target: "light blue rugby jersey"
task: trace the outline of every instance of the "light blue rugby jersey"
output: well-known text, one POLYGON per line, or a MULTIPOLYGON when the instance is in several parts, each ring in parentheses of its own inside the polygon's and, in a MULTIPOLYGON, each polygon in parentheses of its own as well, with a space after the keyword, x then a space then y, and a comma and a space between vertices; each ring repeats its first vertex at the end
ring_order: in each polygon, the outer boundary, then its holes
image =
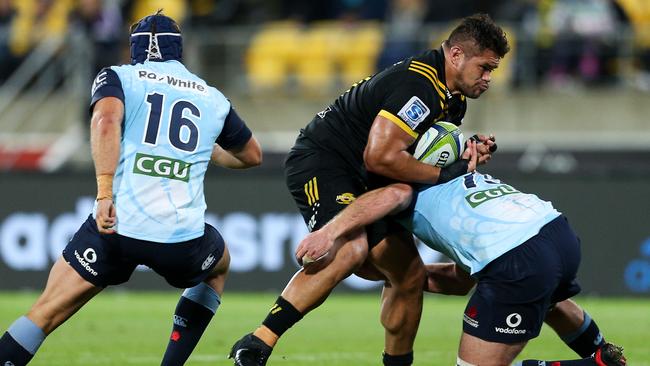
POLYGON ((457 178, 447 183, 430 187, 419 192, 412 216, 402 220, 403 224, 428 246, 446 255, 472 274, 478 272, 493 260, 536 235, 543 226, 561 214, 549 202, 539 199, 536 195, 523 193, 491 176, 475 172, 457 178))
MULTIPOLYGON (((181 242, 201 236, 204 232, 204 214, 206 207, 204 196, 203 181, 215 140, 220 134, 231 107, 230 102, 215 88, 208 86, 205 81, 188 71, 182 63, 176 61, 156 62, 146 62, 139 64, 110 67, 119 77, 124 96, 125 112, 119 164, 114 178, 113 193, 117 219, 116 230, 118 234, 138 239, 164 243, 181 242)), ((93 95, 102 82, 100 72, 96 80, 93 95)))

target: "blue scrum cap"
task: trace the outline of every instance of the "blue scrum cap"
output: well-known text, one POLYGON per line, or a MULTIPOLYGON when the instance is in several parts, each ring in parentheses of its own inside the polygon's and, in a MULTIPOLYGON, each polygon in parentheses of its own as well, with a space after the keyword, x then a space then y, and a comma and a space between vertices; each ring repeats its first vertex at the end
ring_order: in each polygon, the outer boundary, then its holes
POLYGON ((147 60, 152 61, 163 61, 174 60, 181 61, 182 55, 182 39, 179 25, 173 19, 162 14, 162 9, 155 13, 157 14, 150 15, 143 18, 131 26, 130 33, 130 42, 131 64, 142 63, 147 60))

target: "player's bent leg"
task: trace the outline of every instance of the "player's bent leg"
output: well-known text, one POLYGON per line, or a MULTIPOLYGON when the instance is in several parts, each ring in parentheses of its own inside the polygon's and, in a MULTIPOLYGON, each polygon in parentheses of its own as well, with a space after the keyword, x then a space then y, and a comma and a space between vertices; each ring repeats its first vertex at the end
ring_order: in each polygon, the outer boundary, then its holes
MULTIPOLYGON (((279 337, 291 326, 299 320, 297 313, 289 319, 283 319, 283 310, 289 309, 300 314, 300 318, 323 303, 335 286, 361 266, 365 260, 368 250, 366 235, 364 230, 360 230, 348 237, 349 241, 336 243, 330 252, 321 260, 308 265, 294 275, 282 292, 277 304, 268 315, 263 324, 262 331, 262 336, 266 335, 263 328, 270 330, 276 336, 269 339, 261 337, 267 344, 273 346, 279 337)), ((259 337, 257 330, 254 334, 259 337)))
POLYGON ((423 296, 423 291, 426 281, 426 271, 412 238, 410 234, 403 232, 396 234, 392 234, 373 247, 368 256, 368 260, 388 279, 382 293, 381 314, 381 322, 385 329, 385 338, 384 365, 411 365, 413 357, 413 345, 421 317, 423 296))
POLYGON ((82 278, 61 256, 53 266, 50 272, 46 286, 43 292, 26 315, 20 318, 14 322, 0 340, 0 364, 12 364, 16 366, 27 364, 36 352, 45 338, 49 334, 81 308, 85 303, 102 290, 82 278))
POLYGON ((50 272, 45 289, 30 310, 27 315, 47 336, 82 307, 87 302, 104 289, 102 287, 98 287, 87 281, 83 278, 60 256, 53 266, 50 272))
POLYGON ((185 289, 180 298, 173 316, 173 329, 161 365, 169 366, 184 365, 198 343, 201 337, 221 303, 221 299, 230 263, 230 256, 227 248, 224 244, 224 251, 221 258, 204 281, 193 287, 185 289))
POLYGON ((281 294, 283 298, 292 304, 303 315, 322 304, 329 294, 340 282, 362 266, 368 254, 367 237, 363 229, 348 236, 346 241, 337 242, 327 255, 322 259, 306 266, 294 275, 281 294))
POLYGON ((511 365, 516 356, 520 353, 526 344, 526 341, 510 344, 486 341, 467 333, 463 332, 460 342, 457 365, 504 366, 511 365))
POLYGON ((568 299, 558 303, 553 306, 546 316, 545 321, 572 350, 582 357, 587 357, 593 354, 605 344, 605 340, 594 320, 578 305, 573 301, 568 299))
POLYGON ((468 294, 475 284, 475 280, 468 273, 455 263, 431 263, 425 265, 427 274, 427 279, 425 289, 425 291, 447 295, 456 295, 463 296, 468 294))
POLYGON ((308 312, 317 307, 324 301, 335 286, 362 265, 366 258, 368 252, 368 248, 365 230, 360 230, 347 237, 347 241, 337 242, 326 256, 318 261, 308 265, 296 273, 289 282, 263 322, 253 333, 245 335, 233 345, 229 357, 234 359, 234 365, 245 366, 265 365, 273 347, 284 332, 300 320, 308 312))

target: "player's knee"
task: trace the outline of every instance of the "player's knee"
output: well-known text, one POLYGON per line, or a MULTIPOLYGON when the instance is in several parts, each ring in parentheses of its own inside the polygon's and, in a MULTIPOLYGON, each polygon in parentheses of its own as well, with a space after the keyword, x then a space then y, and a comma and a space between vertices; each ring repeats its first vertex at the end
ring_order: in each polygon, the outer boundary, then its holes
POLYGON ((355 271, 363 266, 368 254, 368 243, 364 240, 355 240, 346 244, 346 249, 341 258, 345 260, 348 264, 348 266, 351 271, 355 271))

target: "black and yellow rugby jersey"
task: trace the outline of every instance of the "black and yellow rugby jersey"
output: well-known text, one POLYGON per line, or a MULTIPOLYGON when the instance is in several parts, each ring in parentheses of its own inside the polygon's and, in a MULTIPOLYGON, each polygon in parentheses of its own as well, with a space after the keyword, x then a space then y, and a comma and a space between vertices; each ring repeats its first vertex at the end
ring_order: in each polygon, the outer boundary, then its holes
POLYGON ((353 166, 363 169, 363 152, 368 141, 369 131, 376 116, 380 115, 390 120, 412 136, 416 138, 438 121, 447 121, 460 125, 466 110, 465 96, 453 95, 448 91, 445 82, 443 49, 438 48, 399 62, 384 70, 355 84, 332 104, 322 111, 301 131, 302 135, 323 149, 336 152, 353 166))

